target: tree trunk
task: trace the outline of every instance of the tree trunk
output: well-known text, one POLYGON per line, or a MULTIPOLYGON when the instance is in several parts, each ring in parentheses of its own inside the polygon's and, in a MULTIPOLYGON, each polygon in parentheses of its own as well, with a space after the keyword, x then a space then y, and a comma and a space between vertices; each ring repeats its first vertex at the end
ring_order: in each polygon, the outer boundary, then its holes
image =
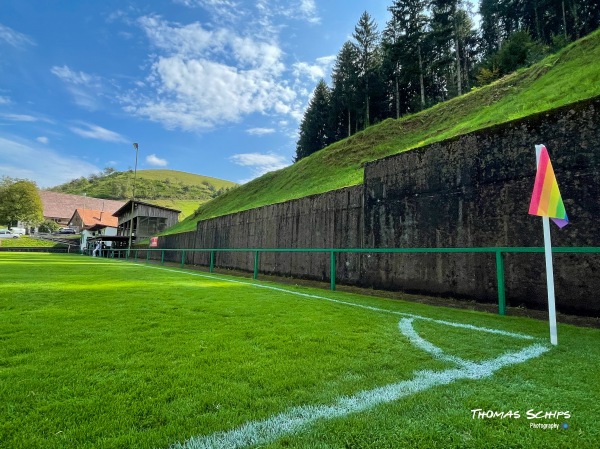
POLYGON ((364 128, 366 129, 370 124, 369 104, 369 86, 367 81, 366 88, 366 100, 365 119, 365 124, 364 128))
POLYGON ((564 0, 560 3, 562 3, 563 13, 563 29, 565 36, 565 40, 568 39, 567 36, 567 17, 565 13, 565 0, 564 0))
POLYGON ((540 22, 538 12, 538 3, 536 0, 534 3, 535 21, 536 23, 537 39, 543 41, 542 30, 540 24, 540 22))
POLYGON ((458 96, 462 95, 462 81, 461 68, 460 59, 459 46, 458 37, 456 34, 456 30, 455 32, 455 48, 456 58, 457 80, 457 92, 458 96))
POLYGON ((463 52, 463 69, 465 85, 465 90, 468 91, 470 90, 469 71, 469 61, 467 57, 463 52))
POLYGON ((348 108, 348 137, 352 136, 351 135, 351 110, 349 106, 348 108))
POLYGON ((571 7, 571 12, 573 17, 575 33, 575 39, 579 39, 580 37, 580 33, 579 31, 580 27, 579 18, 578 20, 577 6, 576 1, 573 1, 571 7))
POLYGON ((420 76, 420 84, 421 102, 422 110, 426 109, 425 108, 425 97, 424 80, 422 63, 421 50, 420 45, 418 48, 419 74, 420 76))
POLYGON ((396 76, 395 79, 395 86, 396 106, 396 117, 397 119, 400 118, 400 107, 399 88, 399 83, 398 76, 396 76))

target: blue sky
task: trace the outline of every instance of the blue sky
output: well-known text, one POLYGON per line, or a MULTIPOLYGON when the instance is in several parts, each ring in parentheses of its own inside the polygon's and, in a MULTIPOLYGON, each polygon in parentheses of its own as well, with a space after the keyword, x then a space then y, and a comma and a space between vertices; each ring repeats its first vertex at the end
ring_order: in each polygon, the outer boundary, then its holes
POLYGON ((111 167, 121 171, 135 167, 134 141, 139 143, 138 169, 172 169, 242 182, 290 164, 294 155, 299 123, 313 88, 321 77, 328 79, 336 53, 350 36, 362 12, 367 9, 382 31, 388 18, 388 0, 353 1, 331 0, 257 0, 67 1, 1 0, 0 15, 0 176, 31 179, 44 189, 111 167))

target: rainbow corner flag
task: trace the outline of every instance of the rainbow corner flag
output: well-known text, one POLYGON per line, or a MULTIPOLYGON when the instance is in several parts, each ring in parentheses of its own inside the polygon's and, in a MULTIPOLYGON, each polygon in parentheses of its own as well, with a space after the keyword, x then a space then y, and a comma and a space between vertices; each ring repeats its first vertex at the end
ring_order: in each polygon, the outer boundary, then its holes
POLYGON ((551 162, 549 158, 548 151, 544 145, 540 145, 541 149, 539 157, 535 182, 529 209, 529 214, 548 217, 552 219, 561 229, 568 224, 568 219, 551 162))

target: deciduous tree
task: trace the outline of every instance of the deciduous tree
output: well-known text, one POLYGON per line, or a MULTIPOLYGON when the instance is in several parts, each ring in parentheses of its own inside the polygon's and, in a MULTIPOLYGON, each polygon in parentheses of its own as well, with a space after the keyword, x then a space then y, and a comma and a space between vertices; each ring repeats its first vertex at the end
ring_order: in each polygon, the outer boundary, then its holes
POLYGON ((37 225, 43 221, 43 205, 36 184, 32 181, 8 178, 4 177, 0 183, 0 222, 9 225, 15 225, 20 221, 32 225, 37 225))

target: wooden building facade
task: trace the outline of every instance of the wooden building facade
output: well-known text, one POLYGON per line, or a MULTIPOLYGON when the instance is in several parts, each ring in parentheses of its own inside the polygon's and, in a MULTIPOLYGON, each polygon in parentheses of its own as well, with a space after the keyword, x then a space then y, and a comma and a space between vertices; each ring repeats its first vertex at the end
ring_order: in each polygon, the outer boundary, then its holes
POLYGON ((132 241, 138 241, 154 236, 178 223, 178 217, 181 211, 160 206, 136 200, 130 200, 113 214, 118 219, 117 236, 129 236, 132 229, 132 241))

